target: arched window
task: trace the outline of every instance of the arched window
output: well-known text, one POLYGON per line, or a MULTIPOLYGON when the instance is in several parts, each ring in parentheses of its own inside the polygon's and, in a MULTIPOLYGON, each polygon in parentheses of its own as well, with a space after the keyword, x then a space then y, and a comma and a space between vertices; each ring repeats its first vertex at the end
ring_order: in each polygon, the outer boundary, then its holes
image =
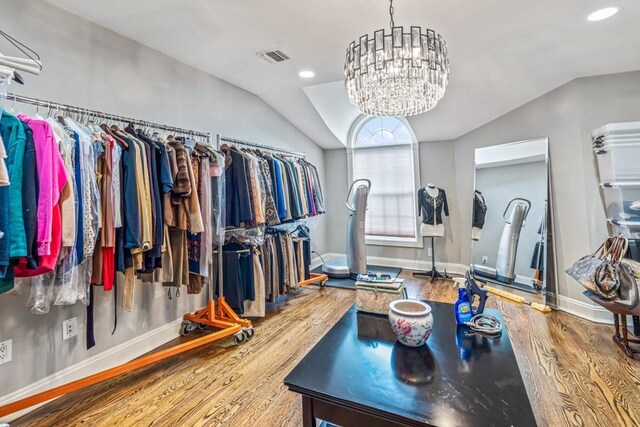
POLYGON ((368 178, 372 184, 368 204, 366 223, 366 232, 367 242, 371 244, 410 245, 417 243, 416 198, 416 189, 418 184, 417 145, 414 135, 405 119, 393 117, 362 117, 355 122, 352 128, 349 149, 351 179, 368 178))

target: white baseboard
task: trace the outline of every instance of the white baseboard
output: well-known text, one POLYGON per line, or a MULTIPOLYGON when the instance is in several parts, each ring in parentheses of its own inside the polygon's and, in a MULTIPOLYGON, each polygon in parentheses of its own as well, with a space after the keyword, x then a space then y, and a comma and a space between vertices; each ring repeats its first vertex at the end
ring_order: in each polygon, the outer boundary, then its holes
MULTIPOLYGON (((414 260, 379 257, 367 256, 367 263, 370 265, 376 265, 388 267, 394 267, 413 270, 431 270, 431 262, 419 260, 414 260)), ((438 270, 442 272, 446 271, 449 273, 464 275, 468 268, 462 264, 454 263, 448 263, 436 262, 435 265, 438 270)), ((345 254, 333 253, 327 253, 322 255, 322 257, 325 261, 346 256, 345 254)))
MULTIPOLYGON (((567 297, 562 295, 557 295, 557 309, 596 323, 609 324, 613 324, 613 317, 609 311, 597 305, 567 297)), ((394 267, 412 270, 431 270, 431 263, 427 261, 367 256, 367 264, 394 267)), ((466 265, 455 263, 446 263, 436 262, 436 268, 442 272, 445 270, 449 273, 463 275, 469 269, 466 265)), ((344 254, 332 253, 326 253, 321 256, 326 260, 345 256, 344 254)))
MULTIPOLYGON (((613 316, 611 312, 600 306, 587 302, 585 302, 567 297, 562 295, 557 295, 558 309, 593 322, 603 324, 614 324, 613 316)), ((632 326, 632 319, 629 315, 627 318, 628 324, 632 326)))
MULTIPOLYGON (((182 317, 171 322, 98 354, 66 368, 25 387, 0 398, 0 406, 10 403, 41 392, 102 371, 130 361, 178 337, 182 317)), ((14 420, 44 404, 44 403, 10 415, 4 418, 0 419, 0 423, 7 423, 14 420)))

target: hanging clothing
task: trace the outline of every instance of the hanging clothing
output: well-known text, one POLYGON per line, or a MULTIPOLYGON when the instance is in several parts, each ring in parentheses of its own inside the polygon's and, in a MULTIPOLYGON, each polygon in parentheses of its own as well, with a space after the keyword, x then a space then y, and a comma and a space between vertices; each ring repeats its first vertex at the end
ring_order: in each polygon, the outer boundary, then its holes
POLYGON ((472 226, 481 229, 483 228, 485 221, 487 209, 487 205, 485 201, 484 197, 480 191, 476 190, 474 192, 473 209, 473 213, 472 226))
POLYGON ((248 299, 244 301, 244 315, 248 317, 264 317, 266 313, 266 288, 264 271, 262 266, 261 257, 261 252, 253 247, 252 254, 253 278, 254 297, 253 301, 248 299))
POLYGON ((487 205, 485 201, 484 197, 480 191, 476 190, 474 192, 473 208, 472 223, 472 240, 479 241, 481 236, 481 231, 484 225, 486 216, 487 209, 487 205))
POLYGON ((323 196, 317 169, 303 159, 271 154, 259 150, 234 148, 224 145, 221 150, 226 153, 227 203, 227 226, 252 228, 263 225, 272 226, 284 222, 306 218, 324 213, 323 196))
POLYGON ((27 255, 26 235, 23 214, 23 203, 22 186, 24 167, 24 158, 26 146, 26 137, 22 123, 18 118, 2 110, 0 117, 0 134, 7 150, 7 160, 6 164, 8 171, 11 184, 9 187, 8 210, 8 220, 9 224, 7 230, 10 230, 8 243, 9 257, 22 257, 27 255))
POLYGON ((226 175, 226 190, 225 194, 226 206, 226 226, 240 227, 241 223, 253 220, 253 215, 250 191, 249 188, 249 179, 244 156, 238 150, 223 146, 221 151, 225 152, 227 158, 226 175))

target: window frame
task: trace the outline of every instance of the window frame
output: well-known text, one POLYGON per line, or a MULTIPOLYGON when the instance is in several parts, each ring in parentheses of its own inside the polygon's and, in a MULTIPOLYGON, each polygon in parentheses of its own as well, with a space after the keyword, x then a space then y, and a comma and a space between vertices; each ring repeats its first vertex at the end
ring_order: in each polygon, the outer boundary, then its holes
MULTIPOLYGON (((416 136, 406 118, 402 117, 393 117, 402 122, 407 129, 412 140, 407 144, 396 144, 399 145, 411 145, 412 152, 413 174, 414 181, 413 185, 414 191, 414 196, 412 199, 412 206, 415 220, 414 222, 415 238, 387 237, 381 236, 371 237, 365 236, 365 245, 378 246, 404 247, 411 248, 424 248, 424 240, 419 233, 419 219, 417 213, 417 191, 420 185, 419 152, 419 145, 416 136)), ((349 131, 347 149, 347 155, 348 177, 349 183, 353 181, 353 151, 359 149, 375 149, 377 146, 354 148, 358 134, 362 128, 368 121, 377 117, 362 114, 353 123, 349 131)))

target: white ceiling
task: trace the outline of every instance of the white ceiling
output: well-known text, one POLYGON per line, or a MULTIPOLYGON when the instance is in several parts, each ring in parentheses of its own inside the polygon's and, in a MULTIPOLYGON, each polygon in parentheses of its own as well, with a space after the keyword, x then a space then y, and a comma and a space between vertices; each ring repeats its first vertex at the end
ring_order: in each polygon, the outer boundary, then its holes
MULTIPOLYGON (((361 35, 388 26, 387 2, 382 0, 234 0, 47 0, 65 9, 258 95, 318 144, 326 148, 341 147, 352 116, 358 113, 343 103, 347 96, 340 91, 344 54, 347 44, 361 35), (256 52, 278 48, 291 56, 292 60, 279 64, 269 64, 256 56, 256 52), (313 69, 317 76, 310 80, 299 79, 297 72, 303 69, 313 69)), ((456 138, 577 77, 640 70, 640 0, 482 0, 396 0, 396 25, 419 25, 431 27, 443 35, 448 43, 451 62, 451 82, 444 98, 434 110, 409 119, 419 141, 443 140, 456 138), (590 12, 612 4, 621 10, 611 19, 593 23, 585 19, 590 12)))

